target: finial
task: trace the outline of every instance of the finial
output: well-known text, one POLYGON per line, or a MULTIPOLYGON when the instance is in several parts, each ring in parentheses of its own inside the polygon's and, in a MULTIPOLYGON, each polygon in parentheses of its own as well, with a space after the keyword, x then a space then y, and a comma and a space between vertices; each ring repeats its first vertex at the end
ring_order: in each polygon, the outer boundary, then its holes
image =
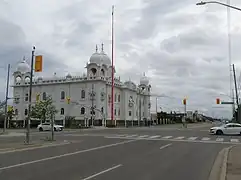
POLYGON ((104 44, 102 42, 101 47, 102 45, 102 51, 104 51, 104 44))
POLYGON ((98 47, 96 43, 96 54, 98 51, 98 47))

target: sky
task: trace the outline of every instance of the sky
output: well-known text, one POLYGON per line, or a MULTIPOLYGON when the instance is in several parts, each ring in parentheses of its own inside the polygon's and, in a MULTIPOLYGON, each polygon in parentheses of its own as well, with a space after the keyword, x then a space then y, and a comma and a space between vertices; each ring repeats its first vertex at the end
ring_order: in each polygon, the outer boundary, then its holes
MULTIPOLYGON (((228 31, 227 8, 216 4, 210 4, 203 6, 196 6, 197 0, 107 0, 43 0, 39 1, 27 0, 0 0, 0 85, 0 99, 4 99, 7 69, 7 64, 11 63, 11 74, 15 71, 17 63, 25 56, 29 63, 32 46, 36 46, 36 54, 44 55, 44 68, 42 73, 35 74, 38 76, 52 76, 55 71, 57 75, 65 75, 69 72, 76 75, 81 75, 85 70, 85 65, 95 50, 95 45, 103 43, 105 52, 111 57, 111 15, 112 5, 115 5, 114 22, 114 59, 117 75, 121 77, 122 81, 130 80, 138 84, 143 73, 149 78, 152 89, 152 111, 156 111, 156 95, 160 96, 157 101, 158 111, 183 111, 182 99, 187 97, 187 110, 196 110, 207 115, 218 117, 231 117, 231 105, 216 105, 216 97, 224 101, 230 101, 230 69, 228 45, 228 31)), ((231 63, 236 65, 238 88, 240 84, 241 52, 239 48, 241 43, 241 11, 230 10, 230 21, 231 63)), ((241 8, 241 0, 230 0, 231 4, 241 8)), ((228 0, 219 0, 225 4, 228 0)), ((233 79, 231 83, 233 89, 233 79)), ((11 88, 10 97, 12 92, 11 88)))

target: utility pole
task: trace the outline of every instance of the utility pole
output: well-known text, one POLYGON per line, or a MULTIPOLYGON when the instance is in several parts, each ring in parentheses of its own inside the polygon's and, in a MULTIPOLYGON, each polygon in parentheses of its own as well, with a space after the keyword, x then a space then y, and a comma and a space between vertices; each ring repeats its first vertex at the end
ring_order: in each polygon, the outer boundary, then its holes
MULTIPOLYGON (((112 87, 111 85, 111 122, 113 122, 114 118, 114 6, 112 6, 112 72, 111 81, 112 79, 111 83, 112 87)), ((115 124, 116 126, 116 121, 115 124)))
POLYGON ((93 127, 94 125, 94 111, 95 113, 94 108, 95 110, 94 103, 94 99, 95 95, 94 88, 94 84, 92 84, 91 92, 88 94, 90 94, 91 102, 91 123, 93 127))
POLYGON ((236 121, 239 122, 240 116, 239 110, 240 112, 239 100, 237 86, 236 76, 235 65, 234 64, 232 65, 233 69, 234 80, 235 90, 236 98, 237 110, 238 114, 237 112, 238 116, 237 114, 238 117, 236 117, 236 121))
POLYGON ((31 61, 30 78, 29 94, 29 100, 28 113, 27 124, 26 139, 26 143, 29 144, 30 142, 30 127, 31 111, 32 95, 32 90, 33 74, 34 59, 35 47, 36 46, 33 46, 32 53, 31 61))
POLYGON ((8 102, 9 96, 8 98, 9 90, 9 85, 10 71, 10 64, 8 64, 7 75, 6 88, 5 103, 5 113, 4 124, 3 133, 7 132, 6 131, 6 127, 8 116, 8 111, 7 113, 8 109, 8 102))

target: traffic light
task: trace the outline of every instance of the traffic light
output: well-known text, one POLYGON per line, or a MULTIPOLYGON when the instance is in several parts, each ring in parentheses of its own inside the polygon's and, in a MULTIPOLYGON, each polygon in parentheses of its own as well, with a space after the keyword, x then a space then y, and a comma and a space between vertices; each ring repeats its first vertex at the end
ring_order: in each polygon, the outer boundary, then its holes
POLYGON ((40 99, 40 94, 36 94, 36 101, 37 103, 40 99))
POLYGON ((183 104, 186 105, 187 102, 185 101, 187 101, 185 97, 183 100, 183 104))
POLYGON ((42 72, 42 68, 43 64, 42 57, 40 54, 39 56, 35 56, 35 72, 42 72))
POLYGON ((70 104, 70 98, 68 96, 67 98, 66 101, 67 99, 67 104, 70 104))
POLYGON ((220 104, 220 99, 218 98, 216 98, 216 104, 220 104))

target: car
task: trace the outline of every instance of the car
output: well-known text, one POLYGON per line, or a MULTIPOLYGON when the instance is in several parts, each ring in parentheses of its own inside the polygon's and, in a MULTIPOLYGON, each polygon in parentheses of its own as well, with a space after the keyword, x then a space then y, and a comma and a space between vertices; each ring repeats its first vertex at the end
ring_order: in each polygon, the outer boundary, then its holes
MULTIPOLYGON (((39 124, 37 128, 39 131, 51 131, 51 123, 41 123, 43 124, 39 124)), ((58 125, 54 124, 54 131, 62 131, 64 127, 62 125, 58 125)))
POLYGON ((228 123, 226 124, 222 124, 222 125, 210 128, 210 134, 223 135, 241 135, 241 124, 237 123, 228 123))

